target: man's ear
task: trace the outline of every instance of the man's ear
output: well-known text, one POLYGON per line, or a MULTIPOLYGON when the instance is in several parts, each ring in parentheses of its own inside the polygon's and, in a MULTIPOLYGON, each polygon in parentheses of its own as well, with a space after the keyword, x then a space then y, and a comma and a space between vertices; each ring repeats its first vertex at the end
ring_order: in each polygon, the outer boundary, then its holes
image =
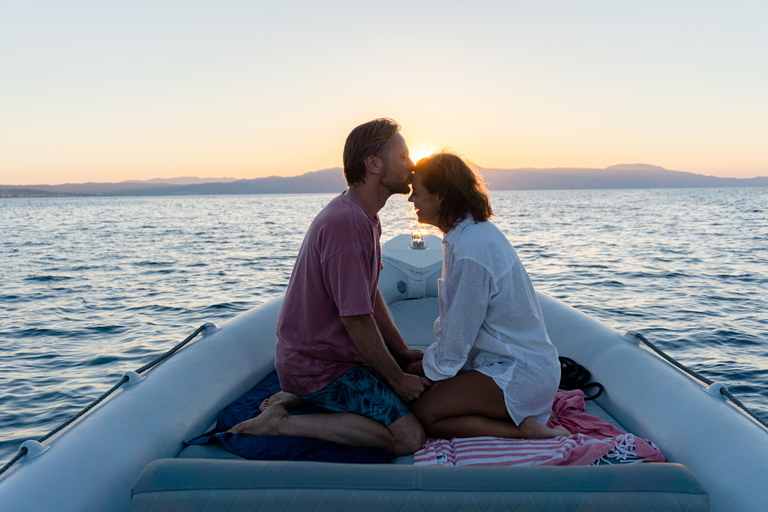
POLYGON ((380 174, 382 167, 383 162, 380 158, 374 155, 370 155, 364 160, 365 166, 367 171, 373 174, 380 174))

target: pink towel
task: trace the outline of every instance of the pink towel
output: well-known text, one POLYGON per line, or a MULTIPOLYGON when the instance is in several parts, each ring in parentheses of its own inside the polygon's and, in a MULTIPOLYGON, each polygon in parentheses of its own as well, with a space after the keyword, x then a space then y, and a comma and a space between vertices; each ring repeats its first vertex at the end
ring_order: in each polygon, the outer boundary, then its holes
POLYGON ((559 437, 544 440, 512 439, 489 437, 442 439, 428 439, 422 448, 414 456, 414 465, 492 466, 530 465, 589 465, 603 458, 608 462, 639 462, 646 461, 661 462, 665 460, 660 450, 651 442, 627 433, 597 417, 586 413, 583 392, 579 390, 567 391, 558 391, 552 407, 559 421, 547 423, 549 426, 562 425, 574 434, 569 437, 559 437))

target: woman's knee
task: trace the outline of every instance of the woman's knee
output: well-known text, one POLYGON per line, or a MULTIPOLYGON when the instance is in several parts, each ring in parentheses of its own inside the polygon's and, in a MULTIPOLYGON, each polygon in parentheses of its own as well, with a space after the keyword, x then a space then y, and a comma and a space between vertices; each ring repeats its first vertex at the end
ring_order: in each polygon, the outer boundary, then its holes
POLYGON ((425 393, 417 400, 409 404, 409 408, 424 430, 429 431, 429 427, 436 422, 442 419, 442 402, 441 397, 437 394, 432 393, 428 395, 425 393))
POLYGON ((430 410, 422 410, 418 412, 414 412, 415 417, 422 427, 422 428, 429 436, 429 432, 432 426, 442 418, 436 414, 430 414, 430 410))

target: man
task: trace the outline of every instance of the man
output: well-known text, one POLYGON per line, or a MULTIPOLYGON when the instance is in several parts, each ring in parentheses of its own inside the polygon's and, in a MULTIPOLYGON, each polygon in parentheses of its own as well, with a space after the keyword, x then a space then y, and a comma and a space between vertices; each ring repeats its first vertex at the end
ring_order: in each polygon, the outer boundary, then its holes
POLYGON ((344 150, 344 172, 349 188, 329 203, 313 221, 301 247, 278 318, 277 328, 276 367, 283 392, 272 397, 262 405, 262 415, 233 427, 232 433, 255 435, 284 435, 313 437, 348 445, 384 448, 398 455, 412 454, 422 446, 425 436, 421 426, 405 404, 417 398, 431 382, 426 378, 404 372, 402 368, 424 357, 422 351, 409 349, 400 334, 378 289, 378 280, 381 267, 380 226, 377 214, 392 194, 408 194, 413 165, 398 124, 390 119, 378 119, 356 127, 348 136, 344 150), (305 401, 332 410, 335 414, 304 415, 290 416, 287 411, 300 405, 305 401))

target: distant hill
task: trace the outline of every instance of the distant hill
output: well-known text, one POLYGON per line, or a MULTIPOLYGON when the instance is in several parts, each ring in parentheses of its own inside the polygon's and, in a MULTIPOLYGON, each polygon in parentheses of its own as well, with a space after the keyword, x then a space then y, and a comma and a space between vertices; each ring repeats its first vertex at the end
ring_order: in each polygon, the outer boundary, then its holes
POLYGON ((742 187, 768 186, 768 177, 750 178, 751 179, 723 178, 670 170, 645 164, 621 164, 602 169, 568 168, 542 169, 479 169, 490 190, 591 189, 665 188, 742 187))
POLYGON ((40 197, 61 197, 78 196, 84 194, 75 194, 58 191, 52 191, 43 189, 41 185, 39 188, 25 187, 4 186, 0 185, 0 198, 40 197))
POLYGON ((166 179, 154 179, 142 181, 136 180, 125 181, 116 183, 95 183, 91 182, 78 184, 47 185, 23 186, 0 186, 0 197, 31 197, 101 195, 119 195, 123 193, 130 193, 143 190, 151 190, 168 187, 196 184, 228 182, 236 181, 234 178, 208 178, 181 177, 166 179))
MULTIPOLYGON (((325 193, 339 192, 347 188, 342 170, 337 167, 312 172, 292 177, 271 177, 241 180, 221 178, 178 178, 166 180, 128 181, 117 183, 92 183, 49 186, 0 186, 0 197, 42 197, 80 195, 199 195, 224 194, 325 193)), ((602 169, 568 168, 542 169, 497 169, 479 168, 490 190, 608 189, 649 188, 756 187, 768 186, 768 176, 748 179, 724 178, 670 170, 646 164, 621 164, 602 169)))
POLYGON ((280 177, 276 176, 246 180, 239 180, 223 183, 202 183, 186 185, 164 186, 124 192, 120 195, 182 195, 237 194, 264 194, 287 193, 323 193, 340 192, 346 189, 346 182, 344 178, 342 169, 337 167, 308 173, 299 176, 289 177, 280 177))

